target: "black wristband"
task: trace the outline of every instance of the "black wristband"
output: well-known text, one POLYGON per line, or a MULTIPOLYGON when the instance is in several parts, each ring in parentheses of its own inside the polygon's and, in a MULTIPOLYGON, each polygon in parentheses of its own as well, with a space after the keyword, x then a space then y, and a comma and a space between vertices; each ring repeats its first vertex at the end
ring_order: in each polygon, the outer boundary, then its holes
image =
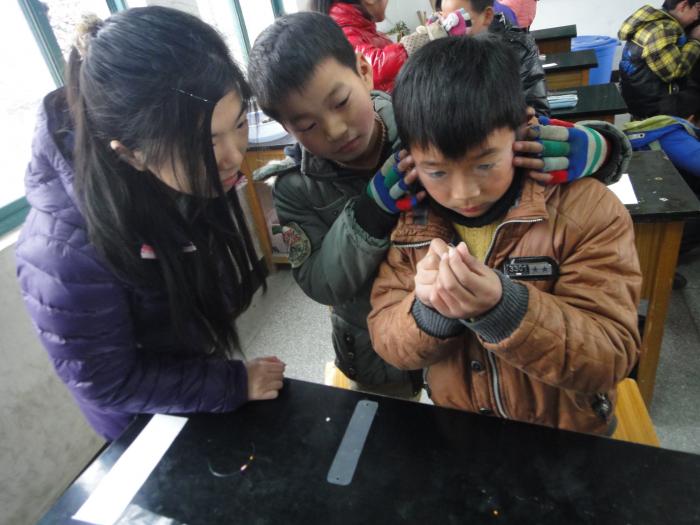
POLYGON ((420 300, 416 298, 413 303, 411 311, 418 327, 424 332, 432 337, 443 339, 454 337, 464 332, 464 327, 460 320, 445 317, 435 310, 423 304, 420 300))
POLYGON ((398 215, 388 213, 382 210, 376 203, 367 193, 363 191, 354 205, 354 213, 357 224, 372 237, 380 239, 386 238, 391 232, 398 222, 398 215))

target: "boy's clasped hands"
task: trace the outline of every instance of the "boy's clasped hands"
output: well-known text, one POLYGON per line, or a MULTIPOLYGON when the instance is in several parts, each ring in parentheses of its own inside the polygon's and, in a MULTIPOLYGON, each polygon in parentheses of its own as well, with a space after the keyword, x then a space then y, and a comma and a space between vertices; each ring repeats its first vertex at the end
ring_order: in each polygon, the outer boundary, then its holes
POLYGON ((463 241, 456 247, 451 246, 440 239, 433 239, 428 252, 417 265, 417 272, 415 278, 415 294, 417 299, 427 306, 448 318, 469 320, 484 315, 500 302, 502 295, 502 287, 500 279, 494 271, 469 253, 467 246, 463 241))

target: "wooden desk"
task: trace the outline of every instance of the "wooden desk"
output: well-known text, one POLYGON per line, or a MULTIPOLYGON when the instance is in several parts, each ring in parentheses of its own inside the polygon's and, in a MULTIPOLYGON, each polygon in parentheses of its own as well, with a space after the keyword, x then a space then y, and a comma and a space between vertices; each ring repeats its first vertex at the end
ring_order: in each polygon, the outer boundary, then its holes
MULTIPOLYGON (((700 456, 549 428, 287 379, 278 400, 248 403, 233 414, 193 415, 131 501, 151 514, 150 524, 160 515, 180 523, 216 525, 234 523, 328 525, 390 523, 543 524, 662 524, 687 525, 700 523, 700 456), (354 473, 345 486, 328 482, 329 472, 359 401, 376 402, 376 414, 368 416, 367 439, 352 447, 360 453, 354 473)), ((141 416, 89 466, 39 523, 43 525, 70 523, 70 517, 79 509, 146 424, 151 416, 141 416)))
POLYGON ((262 145, 251 145, 244 158, 241 169, 247 180, 246 190, 252 213, 255 231, 253 232, 258 237, 265 261, 269 270, 274 270, 274 264, 286 263, 288 258, 273 255, 269 229, 255 189, 253 178, 253 172, 273 160, 279 160, 284 158, 284 147, 294 143, 294 139, 289 136, 279 141, 262 145))
POLYGON ((700 203, 693 192, 661 151, 635 152, 629 167, 629 173, 639 204, 627 206, 634 222, 637 248, 643 277, 642 299, 648 300, 648 308, 644 330, 637 379, 640 391, 648 407, 652 404, 656 374, 672 285, 684 223, 687 218, 700 215, 700 203))
POLYGON ((546 54, 542 61, 548 90, 553 91, 588 85, 590 69, 596 68, 598 64, 595 52, 591 50, 578 51, 546 54))
POLYGON ((577 28, 575 24, 573 25, 563 26, 544 29, 531 31, 531 33, 537 44, 540 53, 545 54, 571 51, 571 39, 577 36, 577 28))
POLYGON ((566 91, 575 91, 578 96, 578 105, 572 108, 558 109, 552 109, 552 117, 575 122, 592 119, 597 120, 603 120, 614 124, 614 115, 626 113, 628 110, 625 102, 615 84, 610 83, 608 84, 581 86, 566 91))

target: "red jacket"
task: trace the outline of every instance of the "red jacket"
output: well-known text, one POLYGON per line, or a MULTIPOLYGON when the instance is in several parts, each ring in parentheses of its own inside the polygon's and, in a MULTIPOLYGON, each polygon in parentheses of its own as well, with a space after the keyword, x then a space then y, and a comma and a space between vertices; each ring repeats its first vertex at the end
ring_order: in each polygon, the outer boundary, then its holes
POLYGON ((377 31, 375 23, 367 18, 356 5, 337 2, 331 6, 329 13, 331 17, 342 29, 344 33, 357 52, 361 52, 367 59, 372 66, 375 89, 391 93, 393 89, 395 79, 400 69, 407 59, 408 55, 404 47, 400 44, 393 43, 389 38, 377 31))

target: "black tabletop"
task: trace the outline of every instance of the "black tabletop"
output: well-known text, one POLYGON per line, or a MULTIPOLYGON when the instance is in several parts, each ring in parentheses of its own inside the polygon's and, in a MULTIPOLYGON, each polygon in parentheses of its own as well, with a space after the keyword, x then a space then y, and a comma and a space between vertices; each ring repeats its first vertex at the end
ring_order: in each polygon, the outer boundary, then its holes
MULTIPOLYGON (((131 503, 156 514, 189 524, 270 523, 338 524, 343 523, 395 523, 622 524, 700 524, 700 456, 650 447, 360 393, 288 379, 277 401, 250 403, 233 414, 192 416, 131 503), (350 485, 330 484, 326 479, 357 403, 370 398, 379 404, 350 485), (255 459, 242 471, 253 449, 255 459), (213 475, 212 471, 231 475, 213 475)), ((69 489, 40 523, 70 523, 69 517, 79 508, 107 470, 148 421, 145 416, 137 420, 69 489)))
POLYGON ((643 151, 634 153, 628 169, 630 177, 639 204, 626 206, 635 222, 652 222, 681 220, 690 217, 700 215, 700 202, 694 193, 664 153, 660 151, 643 151))
POLYGON ((612 83, 595 85, 582 86, 571 88, 557 92, 551 94, 561 93, 576 92, 578 96, 578 102, 576 106, 572 108, 558 109, 552 109, 552 116, 559 118, 573 118, 583 115, 614 115, 628 112, 625 102, 620 93, 616 85, 612 83))
POLYGON ((534 39, 539 42, 541 41, 552 40, 567 38, 572 38, 577 36, 577 25, 572 25, 562 26, 530 31, 534 39))
POLYGON ((598 65, 596 53, 592 50, 585 50, 581 51, 572 51, 568 52, 552 53, 544 55, 543 64, 557 64, 554 66, 544 68, 545 73, 561 72, 562 71, 596 68, 598 65))

